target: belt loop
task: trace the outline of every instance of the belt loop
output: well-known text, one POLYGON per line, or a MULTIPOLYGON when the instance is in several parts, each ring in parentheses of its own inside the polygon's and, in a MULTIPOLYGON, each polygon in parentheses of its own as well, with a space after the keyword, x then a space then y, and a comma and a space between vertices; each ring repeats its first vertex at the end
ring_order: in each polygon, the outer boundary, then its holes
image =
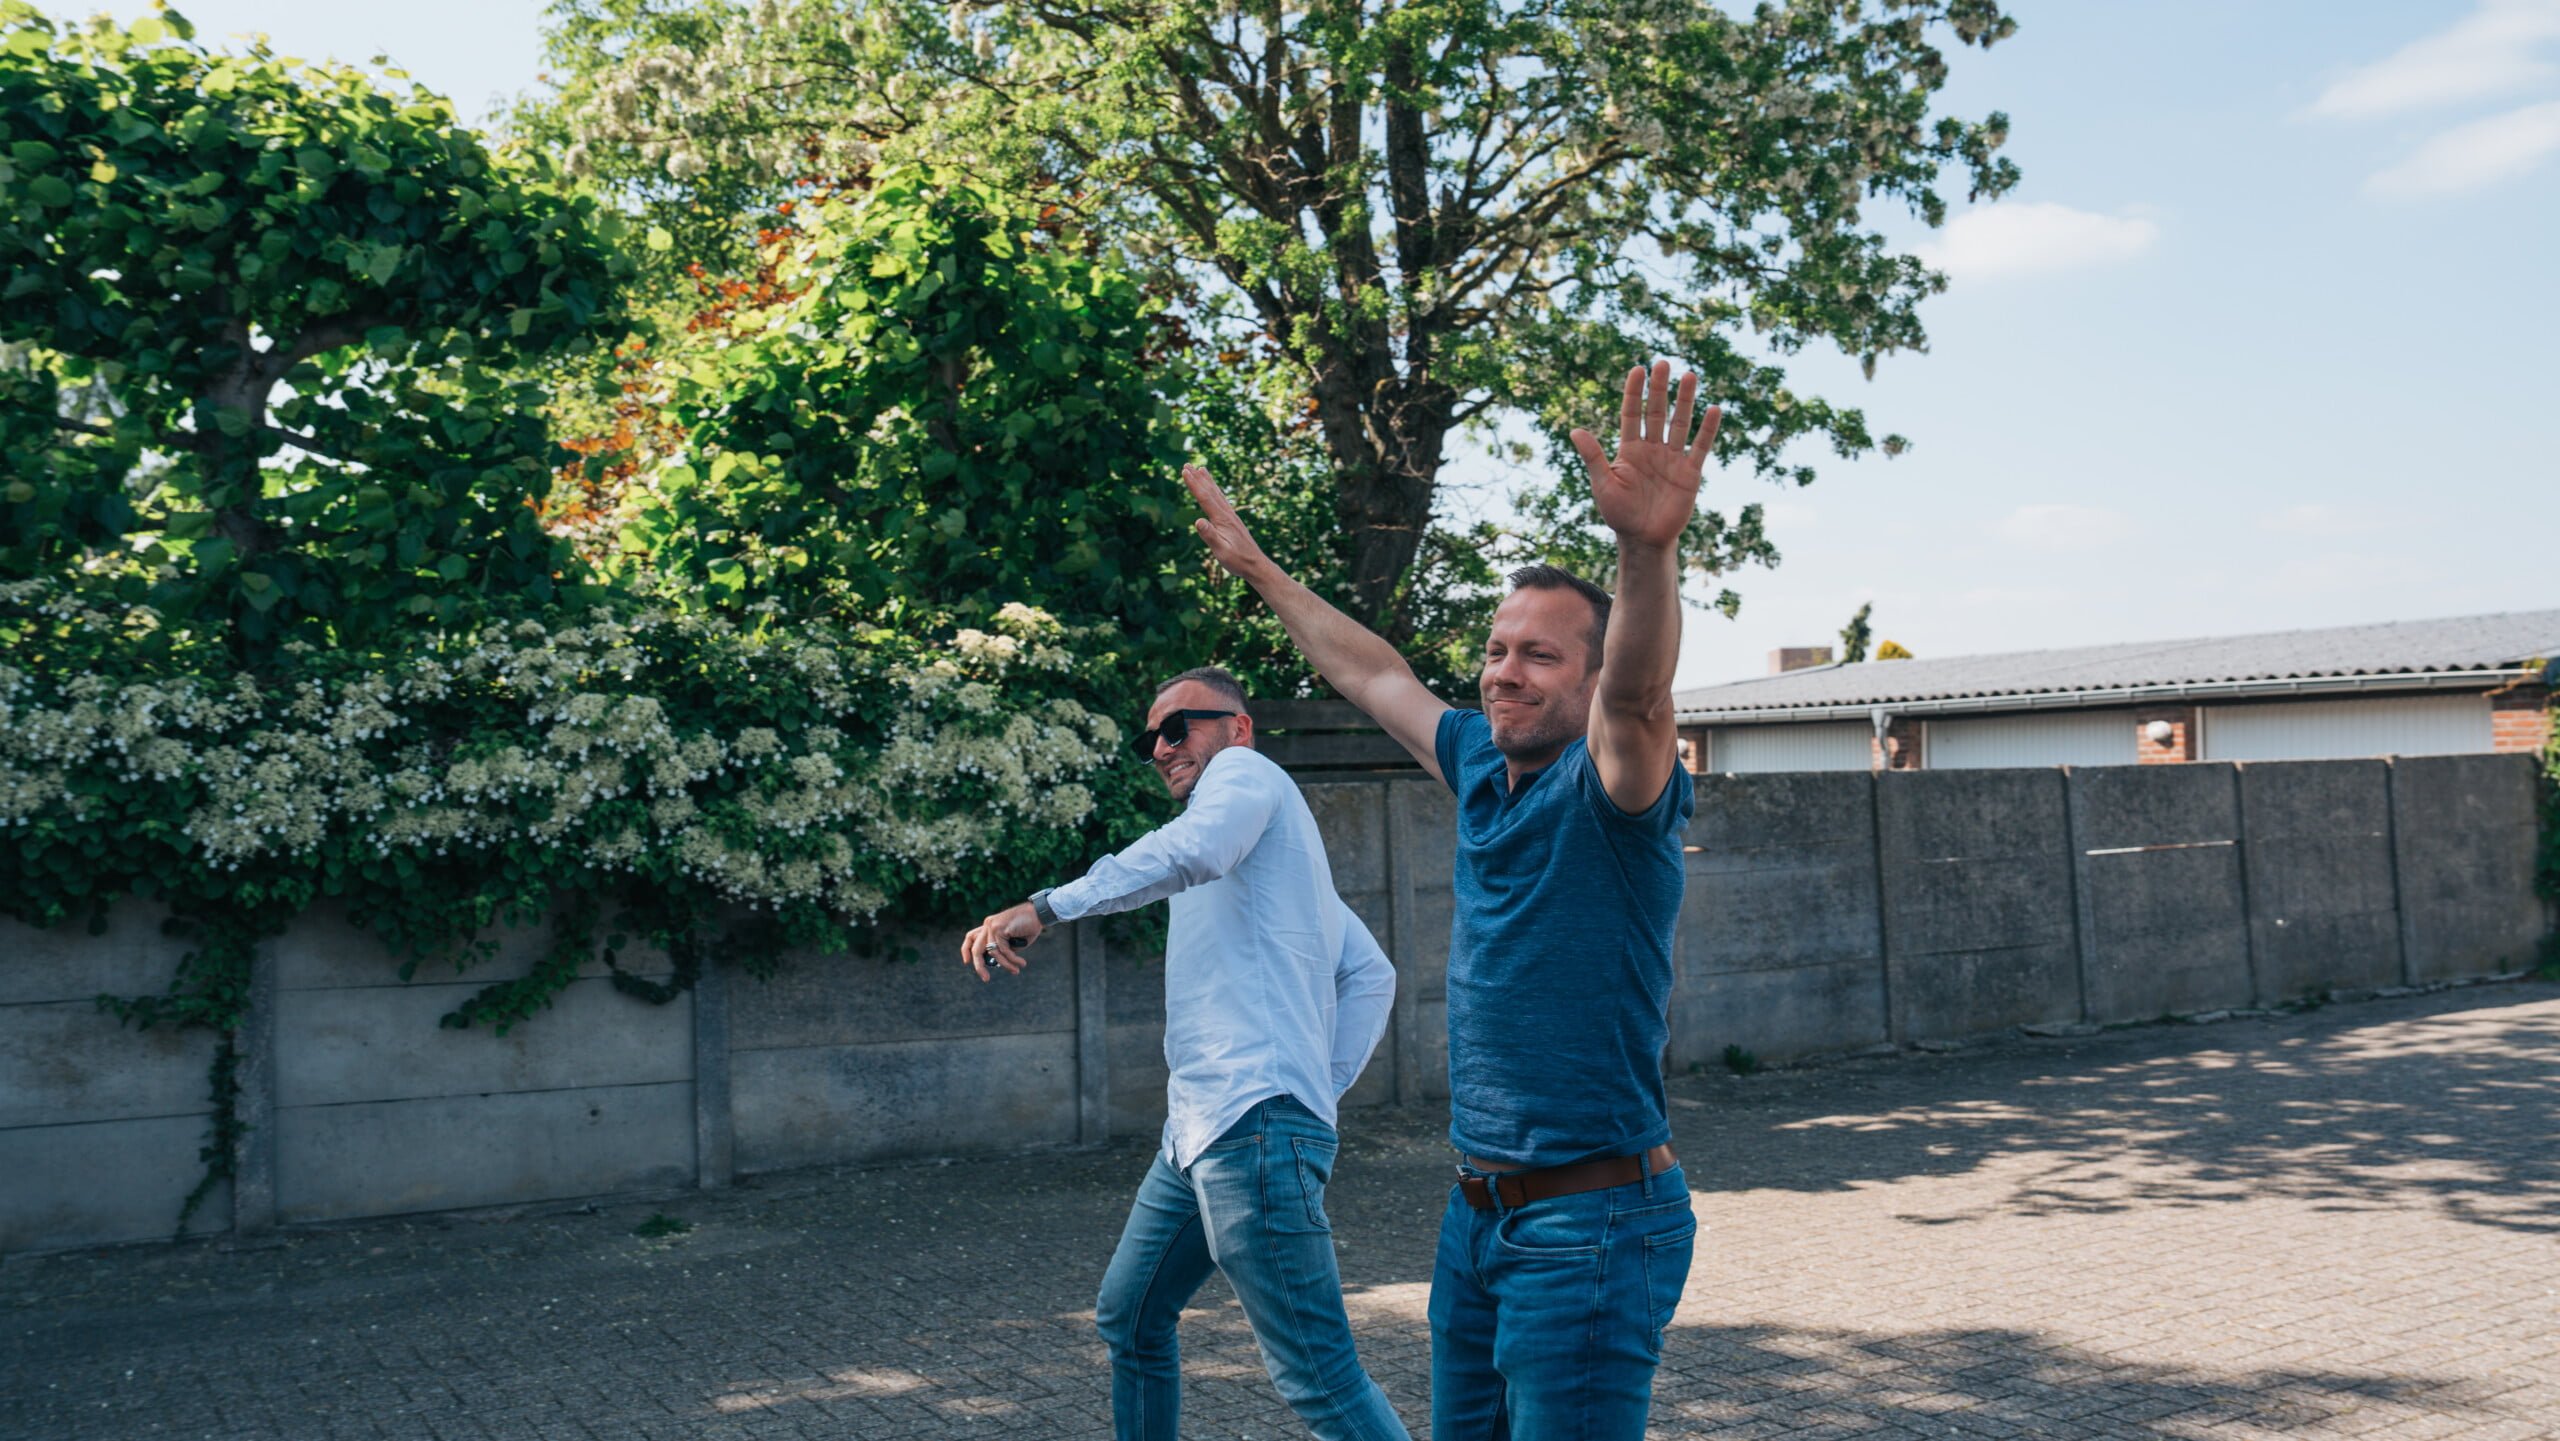
POLYGON ((1642 1195, 1647 1202, 1653 1199, 1652 1185, 1655 1173, 1651 1163, 1651 1149, 1648 1148, 1638 1156, 1642 1183, 1642 1195))

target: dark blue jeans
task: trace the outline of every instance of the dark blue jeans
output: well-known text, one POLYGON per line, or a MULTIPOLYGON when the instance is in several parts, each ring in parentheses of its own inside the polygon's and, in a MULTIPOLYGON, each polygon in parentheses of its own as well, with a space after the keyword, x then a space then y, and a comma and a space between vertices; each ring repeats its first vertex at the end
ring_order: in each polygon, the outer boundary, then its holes
POLYGON ((1278 1392, 1321 1441, 1408 1441, 1408 1433, 1355 1354, 1323 1199, 1338 1147, 1336 1134, 1293 1099, 1282 1095, 1260 1103, 1183 1171, 1176 1171, 1159 1151, 1143 1182, 1105 1276, 1097 1306, 1097 1322, 1111 1353, 1114 1427, 1119 1441, 1172 1441, 1179 1435, 1180 1381, 1177 1323, 1183 1307, 1215 1268, 1226 1274, 1245 1312, 1278 1392))
POLYGON ((1441 1228, 1429 1306, 1433 1351, 1433 1438, 1443 1441, 1641 1441, 1665 1328, 1674 1314, 1689 1272, 1697 1226, 1683 1174, 1676 1166, 1641 1182, 1490 1211, 1476 1211, 1453 1185, 1441 1228))

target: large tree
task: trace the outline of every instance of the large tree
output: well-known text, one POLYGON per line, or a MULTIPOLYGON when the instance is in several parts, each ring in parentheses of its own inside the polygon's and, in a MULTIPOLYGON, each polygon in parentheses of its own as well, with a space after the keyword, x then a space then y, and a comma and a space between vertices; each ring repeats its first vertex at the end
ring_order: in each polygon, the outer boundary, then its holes
MULTIPOLYGON (((1631 357, 1683 356, 1727 405, 1726 457, 1799 482, 1811 476, 1782 452, 1809 436, 1851 455, 1875 445, 1859 412, 1790 392, 1780 359, 1817 340, 1872 362, 1926 343, 1917 308, 1944 281, 1870 227, 1865 206, 1888 201, 1936 225, 1950 168, 1975 200, 2012 186, 2002 115, 1971 121, 1932 114, 1948 41, 1989 45, 2014 29, 1994 0, 1794 0, 1738 16, 1706 0, 1098 0, 947 6, 936 0, 708 0, 671 9, 659 0, 556 0, 551 38, 560 94, 526 119, 576 141, 572 164, 623 183, 710 245, 738 204, 781 198, 795 177, 916 153, 1051 185, 1055 203, 1089 212, 1101 233, 1183 278, 1195 320, 1240 362, 1265 357, 1293 375, 1332 466, 1349 606, 1392 633, 1404 630, 1404 582, 1428 527, 1453 430, 1507 413, 1531 419, 1556 447, 1567 425, 1599 412, 1631 357)), ((1775 556, 1753 514, 1702 513, 1684 550, 1710 571, 1775 556)))

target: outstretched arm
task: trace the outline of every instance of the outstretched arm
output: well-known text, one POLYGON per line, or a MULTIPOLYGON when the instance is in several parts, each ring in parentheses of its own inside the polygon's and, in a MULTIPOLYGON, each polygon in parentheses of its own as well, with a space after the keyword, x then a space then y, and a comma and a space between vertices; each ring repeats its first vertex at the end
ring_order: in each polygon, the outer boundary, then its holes
POLYGON ((1193 526, 1220 565, 1249 584, 1278 614, 1294 643, 1328 683, 1376 722, 1438 780, 1437 735, 1441 715, 1451 708, 1424 687, 1394 647, 1292 578, 1266 556, 1230 502, 1204 468, 1188 466, 1181 476, 1204 514, 1193 526))
POLYGON ((1618 538, 1618 581, 1589 728, 1588 745, 1603 786, 1622 812, 1643 812, 1659 798, 1679 760, 1671 691, 1681 632, 1679 540, 1694 510, 1704 467, 1720 423, 1720 407, 1708 406, 1690 439, 1698 381, 1694 373, 1683 376, 1673 405, 1668 361, 1631 370, 1626 380, 1618 454, 1608 458, 1591 432, 1577 429, 1570 436, 1590 475, 1597 510, 1618 538))

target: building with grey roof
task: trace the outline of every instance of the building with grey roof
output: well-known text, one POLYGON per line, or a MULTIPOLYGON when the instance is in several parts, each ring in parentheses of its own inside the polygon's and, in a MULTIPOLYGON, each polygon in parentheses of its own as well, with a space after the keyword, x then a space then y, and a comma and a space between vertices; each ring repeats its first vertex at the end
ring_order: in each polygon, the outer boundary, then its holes
POLYGON ((2227 637, 2115 644, 1992 655, 1813 665, 1675 694, 1685 755, 1700 772, 2128 764, 2540 750, 2547 743, 2549 692, 2560 670, 2560 609, 2227 637))

